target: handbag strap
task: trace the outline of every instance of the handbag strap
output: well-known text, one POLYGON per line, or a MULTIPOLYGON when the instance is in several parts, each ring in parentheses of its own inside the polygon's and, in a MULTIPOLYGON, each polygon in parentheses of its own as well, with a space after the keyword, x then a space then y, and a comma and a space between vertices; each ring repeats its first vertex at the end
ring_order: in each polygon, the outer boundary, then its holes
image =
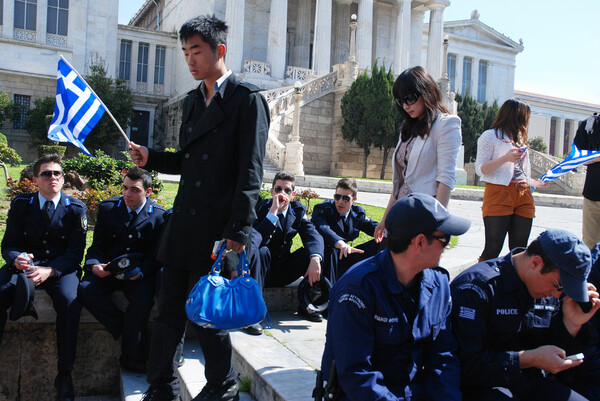
POLYGON ((210 274, 215 275, 220 275, 221 270, 223 262, 225 249, 226 249, 226 240, 221 246, 217 257, 212 267, 211 272, 210 274))
POLYGON ((238 276, 244 276, 249 275, 250 271, 249 262, 248 262, 246 250, 244 249, 239 255, 238 272, 238 276))

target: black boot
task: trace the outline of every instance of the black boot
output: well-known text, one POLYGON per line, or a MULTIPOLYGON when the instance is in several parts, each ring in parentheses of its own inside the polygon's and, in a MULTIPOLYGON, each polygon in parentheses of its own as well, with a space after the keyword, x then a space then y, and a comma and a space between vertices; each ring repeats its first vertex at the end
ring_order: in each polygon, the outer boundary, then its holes
POLYGON ((72 379, 70 371, 63 371, 58 373, 57 377, 55 379, 55 387, 57 391, 57 401, 75 401, 72 379))

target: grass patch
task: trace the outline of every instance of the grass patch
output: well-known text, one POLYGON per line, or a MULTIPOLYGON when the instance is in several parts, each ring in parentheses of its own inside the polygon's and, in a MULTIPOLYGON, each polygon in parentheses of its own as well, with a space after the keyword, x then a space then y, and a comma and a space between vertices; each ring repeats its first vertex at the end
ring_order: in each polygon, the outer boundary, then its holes
POLYGON ((242 392, 244 392, 249 393, 251 389, 251 379, 248 377, 245 376, 241 378, 241 382, 239 390, 242 392))
POLYGON ((485 189, 485 186, 478 186, 460 185, 456 185, 455 188, 472 189, 481 189, 481 190, 485 189))

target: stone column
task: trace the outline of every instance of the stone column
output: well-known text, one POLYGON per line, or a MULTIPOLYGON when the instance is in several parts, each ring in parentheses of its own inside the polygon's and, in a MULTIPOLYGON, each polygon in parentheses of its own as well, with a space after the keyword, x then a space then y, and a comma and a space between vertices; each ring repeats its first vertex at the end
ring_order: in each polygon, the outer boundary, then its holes
POLYGON ((357 43, 357 57, 358 67, 371 69, 372 65, 373 33, 373 0, 360 0, 358 10, 357 43))
POLYGON ((569 146, 568 149, 570 153, 571 145, 572 145, 578 128, 578 123, 580 123, 576 120, 568 120, 570 121, 570 125, 568 135, 568 142, 569 146))
POLYGON ((244 26, 245 0, 227 0, 225 20, 228 26, 226 53, 225 59, 227 67, 236 73, 241 72, 243 61, 244 37, 244 26))
POLYGON ((292 55, 292 61, 294 66, 304 68, 310 68, 310 56, 311 22, 311 13, 312 1, 298 1, 295 31, 295 40, 292 55))
POLYGON ((345 62, 349 56, 349 40, 350 32, 348 26, 348 22, 350 19, 350 10, 351 0, 336 0, 335 26, 333 34, 334 36, 334 44, 332 62, 333 65, 337 64, 341 64, 345 62))
MULTIPOLYGON (((38 2, 37 7, 36 20, 37 18, 36 25, 36 32, 37 30, 36 38, 36 42, 46 44, 47 28, 47 8, 48 10, 47 2, 38 2)), ((7 16, 5 14, 4 19, 7 19, 7 16)), ((86 57, 89 57, 89 54, 86 54, 86 57)), ((9 17, 14 17, 14 14, 9 17)))
POLYGON ((464 56, 460 55, 456 55, 457 62, 456 69, 455 90, 453 91, 457 94, 462 94, 462 90, 463 70, 464 56))
POLYGON ((139 46, 139 42, 133 41, 131 47, 131 60, 130 83, 130 88, 134 91, 132 92, 137 92, 137 72, 138 60, 139 46))
POLYGON ((472 58, 472 64, 471 85, 471 97, 477 101, 478 89, 479 64, 480 59, 472 58))
POLYGON ((443 28, 443 13, 445 6, 444 4, 430 4, 430 16, 428 40, 427 51, 427 70, 437 82, 441 75, 442 42, 443 28))
POLYGON ((156 51, 156 44, 152 43, 149 43, 148 66, 148 70, 147 79, 148 77, 147 86, 147 93, 152 94, 154 93, 154 77, 155 73, 156 51))
POLYGON ((316 0, 315 29, 313 45, 313 69, 317 75, 321 75, 329 73, 331 68, 331 38, 332 16, 332 0, 316 0))
POLYGON ((399 74, 410 66, 410 62, 411 30, 411 0, 397 0, 398 5, 397 10, 397 18, 395 38, 394 71, 395 74, 399 74))
POLYGON ((411 24, 410 57, 410 67, 415 66, 422 65, 422 49, 423 35, 424 13, 419 11, 413 10, 411 16, 411 24))
POLYGON ((299 82, 296 82, 295 87, 294 99, 295 107, 293 117, 293 123, 292 134, 290 140, 290 142, 286 143, 286 149, 284 169, 291 172, 297 176, 304 176, 303 161, 303 145, 300 141, 299 125, 300 123, 300 103, 302 96, 300 89, 301 86, 299 82))
POLYGON ((287 18, 287 0, 271 0, 268 40, 267 60, 271 65, 271 76, 278 80, 283 80, 285 75, 286 59, 286 54, 287 18))
POLYGON ((557 125, 556 123, 555 143, 554 156, 562 156, 564 152, 563 153, 565 130, 565 119, 561 117, 556 117, 557 125))

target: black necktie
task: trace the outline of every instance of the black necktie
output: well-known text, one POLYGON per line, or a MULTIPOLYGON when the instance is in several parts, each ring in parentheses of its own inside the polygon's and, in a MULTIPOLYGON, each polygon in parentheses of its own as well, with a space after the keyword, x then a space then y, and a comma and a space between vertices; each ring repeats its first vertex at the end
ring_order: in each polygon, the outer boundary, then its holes
POLYGON ((282 230, 285 228, 285 215, 282 213, 278 213, 278 216, 282 230))
POLYGON ((135 222, 137 216, 137 212, 133 210, 130 213, 130 225, 133 225, 135 222))
POLYGON ((341 217, 343 223, 344 233, 347 234, 348 232, 348 225, 347 216, 343 215, 341 217))
POLYGON ((43 217, 46 224, 49 225, 54 211, 54 203, 49 200, 45 202, 43 209, 43 217))

